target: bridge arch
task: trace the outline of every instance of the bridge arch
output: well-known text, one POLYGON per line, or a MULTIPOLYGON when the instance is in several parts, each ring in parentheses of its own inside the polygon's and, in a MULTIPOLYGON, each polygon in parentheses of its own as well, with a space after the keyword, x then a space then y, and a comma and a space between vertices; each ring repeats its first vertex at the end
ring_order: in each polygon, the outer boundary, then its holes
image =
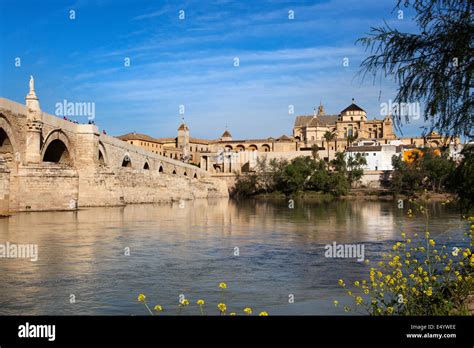
POLYGON ((8 153, 12 155, 17 153, 18 149, 17 144, 18 144, 14 135, 13 129, 10 123, 6 117, 2 114, 0 114, 0 154, 6 154, 8 153))
POLYGON ((60 129, 54 129, 47 134, 43 143, 41 151, 41 157, 43 162, 51 162, 63 164, 73 166, 73 158, 70 150, 71 148, 71 144, 67 135, 60 129))
POLYGON ((100 165, 107 165, 108 163, 108 157, 106 149, 102 141, 99 141, 98 146, 98 161, 100 165))
POLYGON ((127 152, 122 159, 121 167, 133 168, 132 167, 132 163, 130 155, 127 152))
POLYGON ((248 146, 248 150, 251 151, 258 151, 258 146, 256 144, 252 144, 248 146))
POLYGON ((261 147, 262 151, 265 152, 270 152, 270 145, 266 144, 263 144, 261 147))

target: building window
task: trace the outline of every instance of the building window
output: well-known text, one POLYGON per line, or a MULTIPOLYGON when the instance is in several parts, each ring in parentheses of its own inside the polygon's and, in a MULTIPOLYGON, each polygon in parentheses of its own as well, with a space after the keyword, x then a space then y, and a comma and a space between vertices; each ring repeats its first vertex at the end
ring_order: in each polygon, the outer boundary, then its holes
POLYGON ((348 128, 347 133, 347 137, 352 137, 353 135, 353 129, 351 124, 348 128))

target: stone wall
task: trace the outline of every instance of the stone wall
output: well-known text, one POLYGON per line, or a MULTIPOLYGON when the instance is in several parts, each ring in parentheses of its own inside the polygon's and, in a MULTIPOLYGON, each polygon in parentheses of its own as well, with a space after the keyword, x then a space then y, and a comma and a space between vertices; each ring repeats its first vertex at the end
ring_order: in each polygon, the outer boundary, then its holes
POLYGON ((121 168, 114 170, 103 168, 96 172, 82 173, 79 180, 79 207, 90 206, 109 206, 139 203, 152 203, 181 200, 188 200, 201 198, 228 197, 228 189, 224 180, 220 180, 204 177, 199 179, 169 174, 161 173, 155 170, 142 170, 130 168, 121 168))
POLYGON ((15 184, 10 186, 11 197, 10 198, 10 211, 30 211, 53 210, 71 210, 76 209, 78 197, 78 175, 76 170, 66 167, 51 163, 41 163, 36 165, 20 166, 16 175, 13 177, 15 184))
POLYGON ((9 211, 9 204, 10 196, 9 192, 10 184, 10 171, 7 165, 5 160, 0 159, 0 215, 8 215, 9 211))

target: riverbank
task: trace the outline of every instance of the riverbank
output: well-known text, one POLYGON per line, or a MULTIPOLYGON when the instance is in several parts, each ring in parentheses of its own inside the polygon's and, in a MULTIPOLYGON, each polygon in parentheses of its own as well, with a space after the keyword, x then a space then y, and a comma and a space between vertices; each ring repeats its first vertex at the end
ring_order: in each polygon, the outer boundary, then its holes
POLYGON ((352 200, 382 200, 387 201, 403 199, 401 200, 407 200, 411 198, 415 198, 421 201, 452 202, 457 201, 457 195, 449 193, 427 192, 419 192, 411 195, 396 193, 389 190, 379 189, 353 189, 346 195, 337 197, 328 193, 312 191, 305 191, 294 194, 286 195, 281 192, 262 193, 244 197, 248 198, 273 200, 290 199, 299 199, 325 202, 339 199, 352 200))

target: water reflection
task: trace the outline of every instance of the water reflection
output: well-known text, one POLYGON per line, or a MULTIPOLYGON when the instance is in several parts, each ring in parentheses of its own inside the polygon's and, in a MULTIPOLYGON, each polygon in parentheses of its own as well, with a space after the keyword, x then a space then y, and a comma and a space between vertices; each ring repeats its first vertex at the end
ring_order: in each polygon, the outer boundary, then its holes
MULTIPOLYGON (((366 272, 368 266, 351 259, 324 259, 324 244, 365 242, 366 257, 376 260, 387 247, 389 241, 396 240, 402 230, 409 235, 423 227, 424 221, 419 218, 408 219, 394 202, 364 201, 340 201, 325 203, 315 203, 296 201, 294 209, 288 208, 288 202, 248 200, 238 202, 223 200, 198 200, 193 202, 153 205, 85 209, 77 212, 50 212, 17 214, 8 219, 0 219, 0 243, 33 243, 39 246, 39 259, 36 263, 21 259, 0 259, 1 284, 0 291, 0 314, 146 314, 135 300, 138 291, 146 293, 153 304, 158 303, 165 307, 165 314, 174 314, 179 294, 184 294, 192 301, 203 297, 207 303, 220 301, 217 283, 224 280, 230 285, 225 299, 229 310, 238 310, 250 305, 256 311, 265 310, 273 314, 340 314, 331 304, 332 299, 343 297, 337 285, 337 278, 356 279, 366 272), (294 295, 295 304, 288 304, 289 294, 294 295), (70 303, 70 295, 75 295, 76 303, 70 303), (124 255, 127 247, 131 255, 124 255)), ((456 212, 433 203, 429 208, 432 213, 430 229, 433 235, 443 234, 443 238, 461 239, 467 227, 456 212)), ((198 314, 198 308, 188 310, 188 314, 198 314)), ((211 313, 218 313, 213 306, 211 313)))

